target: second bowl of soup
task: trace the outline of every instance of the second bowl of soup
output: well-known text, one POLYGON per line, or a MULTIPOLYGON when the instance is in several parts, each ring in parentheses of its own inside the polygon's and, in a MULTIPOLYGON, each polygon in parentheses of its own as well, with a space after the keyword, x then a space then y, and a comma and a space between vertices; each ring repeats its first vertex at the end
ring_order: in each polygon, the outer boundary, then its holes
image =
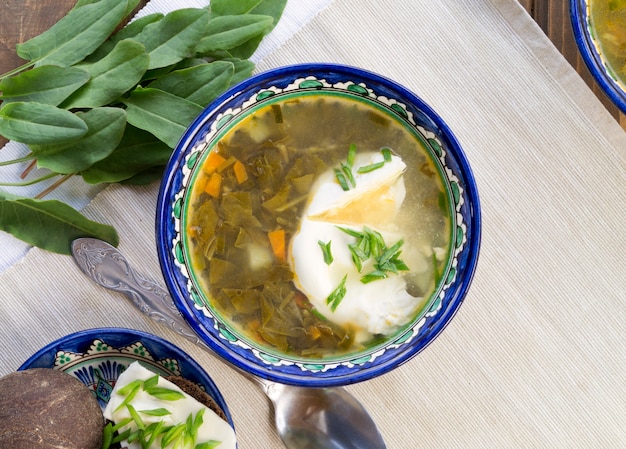
POLYGON ((177 305, 199 336, 227 361, 257 376, 295 385, 328 386, 358 382, 382 374, 414 356, 439 334, 455 313, 466 294, 476 266, 480 237, 479 201, 471 170, 458 142, 440 117, 415 95, 393 81, 360 69, 328 64, 290 66, 257 75, 224 94, 205 110, 183 137, 168 166, 159 197, 157 219, 158 250, 163 273, 177 305))

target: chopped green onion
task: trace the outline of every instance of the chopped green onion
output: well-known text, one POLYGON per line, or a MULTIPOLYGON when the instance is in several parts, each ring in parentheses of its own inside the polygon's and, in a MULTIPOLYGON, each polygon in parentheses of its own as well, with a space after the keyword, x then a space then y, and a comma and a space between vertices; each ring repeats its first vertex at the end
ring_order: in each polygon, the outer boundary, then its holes
POLYGON ((385 162, 391 162, 392 160, 392 156, 391 149, 387 147, 383 147, 381 150, 385 162))
POLYGON ((148 394, 162 400, 173 401, 185 398, 184 394, 178 391, 162 387, 154 387, 145 390, 148 394))
POLYGON ((341 165, 341 169, 343 173, 346 178, 352 185, 352 187, 356 187, 356 181, 353 175, 351 167, 347 165, 342 163, 341 165))
POLYGON ((356 154, 356 146, 355 144, 351 144, 349 148, 347 160, 347 167, 352 168, 353 166, 356 154))
POLYGON ((129 413, 138 429, 144 430, 145 429, 145 425, 142 419, 139 414, 136 410, 131 404, 127 404, 126 406, 129 413))
POLYGON ((158 374, 147 379, 143 382, 143 389, 146 390, 153 387, 157 386, 159 377, 158 374))
POLYGON ((346 295, 346 290, 345 286, 347 278, 347 273, 338 286, 328 297, 326 301, 330 308, 333 313, 346 295))
POLYGON ((220 441, 212 440, 196 445, 194 449, 214 449, 220 445, 221 443, 220 441))
POLYGON ((162 444, 161 442, 162 447, 166 447, 182 434, 186 427, 184 423, 183 424, 179 424, 171 427, 165 434, 162 439, 162 444))
POLYGON ((113 424, 110 422, 104 427, 103 432, 102 448, 104 449, 108 449, 113 439, 114 432, 113 428, 113 424))
POLYGON ((338 169, 334 169, 334 172, 338 182, 344 191, 348 191, 350 188, 347 182, 344 174, 338 169))
POLYGON ((328 265, 330 265, 333 261, 334 260, 331 252, 331 241, 327 242, 329 243, 325 243, 319 239, 318 243, 322 251, 324 259, 324 262, 328 265))
POLYGON ((112 439, 111 444, 119 443, 122 441, 126 440, 131 434, 131 430, 130 428, 125 430, 125 431, 120 433, 112 439))
POLYGON ((371 172, 384 166, 385 162, 381 161, 382 162, 373 163, 369 165, 360 167, 357 169, 357 173, 362 174, 371 172))
POLYGON ((365 235, 364 234, 358 231, 352 229, 339 226, 336 227, 343 232, 356 238, 361 238, 365 235))
POLYGON ((361 277, 361 282, 365 284, 366 284, 373 281, 387 278, 387 276, 385 272, 377 270, 375 270, 361 277))
POLYGON ((118 394, 122 394, 122 390, 126 393, 126 397, 124 399, 120 404, 114 411, 117 411, 123 408, 132 401, 138 392, 142 387, 142 383, 140 382, 138 383, 134 381, 128 384, 123 388, 118 391, 118 394), (132 388, 128 390, 125 388, 131 386, 132 388))
POLYGON ((140 380, 134 380, 118 390, 117 394, 126 396, 138 387, 139 387, 140 389, 143 384, 144 383, 140 380))
POLYGON ((149 426, 148 433, 144 432, 144 437, 149 435, 150 437, 146 441, 145 447, 149 448, 163 432, 163 428, 165 425, 163 421, 159 421, 154 423, 149 426))
POLYGON ((165 416, 170 414, 172 413, 168 410, 164 408, 158 408, 156 409, 140 410, 139 413, 152 416, 165 416))
POLYGON ((397 242, 391 247, 385 250, 383 254, 380 257, 378 261, 379 264, 383 264, 390 260, 391 260, 396 257, 396 256, 399 252, 400 247, 403 245, 404 241, 402 239, 397 242))

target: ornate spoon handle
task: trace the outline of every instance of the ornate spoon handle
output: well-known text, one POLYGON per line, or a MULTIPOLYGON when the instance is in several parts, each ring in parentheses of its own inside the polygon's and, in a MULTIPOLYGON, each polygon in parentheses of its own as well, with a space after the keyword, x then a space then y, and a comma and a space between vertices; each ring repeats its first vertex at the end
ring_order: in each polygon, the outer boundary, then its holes
POLYGON ((133 269, 122 254, 114 247, 100 240, 89 238, 79 238, 72 243, 72 253, 77 264, 83 272, 98 284, 103 287, 123 293, 146 315, 152 319, 168 327, 194 343, 204 347, 205 345, 189 326, 176 307, 168 292, 156 283, 147 279, 133 269))

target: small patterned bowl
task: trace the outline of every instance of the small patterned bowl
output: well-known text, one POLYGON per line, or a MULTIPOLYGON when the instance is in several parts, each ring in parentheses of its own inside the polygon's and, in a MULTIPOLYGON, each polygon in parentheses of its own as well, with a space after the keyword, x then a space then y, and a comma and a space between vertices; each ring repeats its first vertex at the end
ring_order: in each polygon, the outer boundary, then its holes
POLYGON ((77 378, 91 390, 104 411, 119 375, 133 362, 139 362, 148 369, 162 376, 180 376, 196 384, 210 395, 224 412, 230 425, 234 428, 231 416, 223 397, 212 380, 199 364, 186 353, 176 346, 154 335, 136 330, 120 328, 96 328, 73 333, 51 343, 38 351, 20 366, 18 370, 24 370, 34 368, 52 368, 60 370, 77 378))
POLYGON ((576 43, 583 59, 593 77, 600 87, 617 107, 624 113, 626 113, 626 84, 619 79, 607 63, 603 55, 600 44, 597 38, 595 30, 592 25, 589 0, 570 0, 570 18, 576 43))
POLYGON ((450 321, 463 301, 472 279, 478 258, 481 228, 479 199, 471 169, 458 142, 444 121, 416 95, 393 81, 362 69, 332 64, 308 64, 283 67, 256 75, 234 87, 212 103, 189 128, 179 143, 166 169, 157 204, 156 230, 159 259, 166 283, 178 308, 194 330, 218 355, 243 370, 266 379, 298 386, 315 387, 339 386, 363 381, 387 372, 413 357, 430 343, 450 321), (380 344, 363 351, 330 359, 312 359, 289 356, 267 348, 241 334, 214 310, 207 295, 199 285, 189 261, 190 255, 185 243, 185 211, 194 173, 216 145, 221 135, 229 130, 240 120, 267 104, 274 105, 273 101, 296 100, 302 95, 327 95, 364 103, 380 111, 419 138, 442 177, 452 217, 450 259, 436 290, 421 313, 400 331, 380 344))

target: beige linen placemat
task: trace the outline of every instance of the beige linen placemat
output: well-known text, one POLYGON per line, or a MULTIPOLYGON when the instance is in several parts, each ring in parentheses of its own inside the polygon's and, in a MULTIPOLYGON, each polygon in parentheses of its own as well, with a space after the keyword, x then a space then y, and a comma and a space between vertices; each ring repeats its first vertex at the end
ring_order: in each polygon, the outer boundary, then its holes
MULTIPOLYGON (((376 71, 404 84, 428 102, 448 122, 466 152, 475 173, 482 201, 483 241, 479 266, 470 293, 457 316, 439 338, 416 358, 381 378, 348 387, 371 411, 390 448, 626 448, 626 349, 623 326, 626 315, 624 261, 626 250, 623 221, 626 214, 626 135, 562 58, 515 0, 408 0, 382 3, 374 0, 337 0, 282 46, 259 62, 259 71, 295 62, 326 61, 350 64, 376 71)), ((226 398, 235 421, 242 449, 281 447, 271 425, 268 402, 257 389, 212 356, 201 353, 185 341, 140 317, 121 297, 93 286, 74 266, 71 259, 35 250, 0 277, 2 318, 0 375, 11 371, 42 346, 67 333, 90 327, 127 326, 158 333, 189 351, 207 369, 226 398)), ((121 249, 135 265, 158 279, 160 275, 154 247, 153 221, 158 185, 143 188, 109 187, 86 209, 91 217, 114 223, 122 236, 121 249)))

